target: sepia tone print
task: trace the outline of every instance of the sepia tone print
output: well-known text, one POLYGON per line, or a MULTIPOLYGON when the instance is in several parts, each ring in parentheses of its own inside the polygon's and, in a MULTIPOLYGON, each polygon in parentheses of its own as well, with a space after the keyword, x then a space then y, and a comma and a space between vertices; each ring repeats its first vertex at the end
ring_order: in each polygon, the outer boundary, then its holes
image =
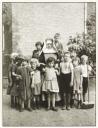
POLYGON ((2 116, 3 126, 57 126, 96 126, 96 108, 95 110, 96 104, 95 98, 96 96, 96 49, 96 2, 80 3, 66 3, 28 3, 30 2, 25 3, 11 2, 13 3, 2 2, 2 36, 3 37, 2 44, 2 58, 3 56, 2 65, 3 72, 2 77, 3 88, 2 93, 3 101, 2 99, 3 114, 2 116))

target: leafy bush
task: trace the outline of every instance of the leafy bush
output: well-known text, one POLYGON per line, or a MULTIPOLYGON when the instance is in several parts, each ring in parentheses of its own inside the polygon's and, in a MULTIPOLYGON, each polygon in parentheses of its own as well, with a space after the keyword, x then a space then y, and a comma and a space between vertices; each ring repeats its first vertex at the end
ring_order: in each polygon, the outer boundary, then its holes
POLYGON ((87 30, 87 34, 84 33, 80 34, 76 34, 76 35, 73 39, 72 36, 70 36, 68 44, 67 43, 69 51, 73 52, 71 51, 75 50, 79 57, 84 54, 86 54, 88 56, 91 63, 93 62, 94 64, 96 61, 96 19, 95 15, 96 14, 92 15, 87 19, 87 25, 86 23, 87 30))

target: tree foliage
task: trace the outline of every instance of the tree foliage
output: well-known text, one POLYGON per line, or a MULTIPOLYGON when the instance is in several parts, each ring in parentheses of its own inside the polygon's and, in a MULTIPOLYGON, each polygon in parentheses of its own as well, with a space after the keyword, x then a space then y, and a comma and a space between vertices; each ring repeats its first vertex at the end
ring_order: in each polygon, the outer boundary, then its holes
POLYGON ((80 34, 76 34, 76 35, 73 39, 72 36, 70 36, 68 44, 67 43, 69 51, 71 51, 75 50, 77 52, 78 56, 80 56, 84 54, 88 55, 90 60, 94 62, 96 61, 96 19, 95 15, 91 15, 87 20, 87 25, 86 23, 87 30, 87 34, 84 33, 80 34))

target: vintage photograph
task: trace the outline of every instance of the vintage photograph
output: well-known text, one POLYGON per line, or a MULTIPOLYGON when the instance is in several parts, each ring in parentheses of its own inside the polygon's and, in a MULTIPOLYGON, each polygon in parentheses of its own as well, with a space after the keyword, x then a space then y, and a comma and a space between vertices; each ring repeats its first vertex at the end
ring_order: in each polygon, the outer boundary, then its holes
POLYGON ((33 2, 2 2, 2 71, 3 69, 2 76, 2 125, 9 127, 23 127, 21 126, 30 127, 49 127, 86 126, 96 126, 96 2, 33 2))

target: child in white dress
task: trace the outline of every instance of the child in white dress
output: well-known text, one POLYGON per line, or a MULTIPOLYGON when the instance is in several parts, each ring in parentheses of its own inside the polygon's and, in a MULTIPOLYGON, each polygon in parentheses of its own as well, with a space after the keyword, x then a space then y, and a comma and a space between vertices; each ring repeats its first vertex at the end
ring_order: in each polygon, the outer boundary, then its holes
POLYGON ((31 75, 32 83, 31 81, 32 94, 33 96, 34 106, 33 106, 35 110, 36 108, 39 109, 40 107, 40 102, 41 88, 41 75, 39 70, 37 69, 38 65, 38 60, 36 58, 32 58, 31 61, 30 65, 31 63, 31 75))
POLYGON ((47 110, 50 110, 51 99, 52 101, 52 109, 53 111, 57 111, 57 108, 55 106, 55 99, 56 93, 60 92, 59 91, 58 82, 57 83, 57 78, 56 74, 60 74, 59 73, 54 67, 54 65, 55 59, 53 57, 49 57, 47 60, 47 66, 44 70, 45 74, 45 79, 43 84, 42 91, 46 92, 47 94, 48 106, 47 110))
POLYGON ((72 62, 73 62, 73 68, 74 66, 73 73, 73 98, 75 101, 75 97, 78 102, 78 106, 76 107, 80 108, 82 100, 82 75, 81 68, 79 64, 80 63, 80 59, 77 57, 75 58, 74 58, 72 62))

